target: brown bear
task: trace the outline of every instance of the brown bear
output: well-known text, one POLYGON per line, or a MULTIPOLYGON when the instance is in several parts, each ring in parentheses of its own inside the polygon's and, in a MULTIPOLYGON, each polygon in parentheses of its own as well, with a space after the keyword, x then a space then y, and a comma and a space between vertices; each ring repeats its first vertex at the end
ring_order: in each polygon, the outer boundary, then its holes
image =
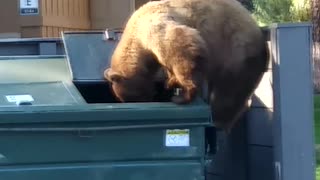
POLYGON ((114 94, 121 102, 145 102, 152 101, 155 94, 155 84, 158 72, 162 70, 167 74, 168 88, 178 85, 182 88, 182 95, 171 97, 174 103, 181 104, 190 103, 206 83, 208 90, 208 99, 211 106, 215 126, 229 130, 247 108, 247 103, 261 79, 268 63, 266 44, 262 32, 249 12, 237 0, 165 0, 148 2, 133 13, 127 22, 120 40, 112 55, 110 67, 104 71, 105 78, 111 82, 114 94))

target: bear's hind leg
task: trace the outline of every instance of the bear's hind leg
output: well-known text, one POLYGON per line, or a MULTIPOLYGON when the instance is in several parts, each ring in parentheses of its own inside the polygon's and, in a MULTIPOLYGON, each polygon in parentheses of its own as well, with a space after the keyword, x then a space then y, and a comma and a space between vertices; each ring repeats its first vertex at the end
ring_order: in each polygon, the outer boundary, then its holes
POLYGON ((214 97, 211 96, 210 101, 211 110, 213 114, 213 119, 215 119, 215 127, 223 129, 228 133, 230 132, 232 128, 239 119, 248 108, 248 104, 246 98, 244 97, 238 97, 235 93, 229 92, 226 90, 224 91, 219 91, 211 92, 211 94, 214 93, 214 97))

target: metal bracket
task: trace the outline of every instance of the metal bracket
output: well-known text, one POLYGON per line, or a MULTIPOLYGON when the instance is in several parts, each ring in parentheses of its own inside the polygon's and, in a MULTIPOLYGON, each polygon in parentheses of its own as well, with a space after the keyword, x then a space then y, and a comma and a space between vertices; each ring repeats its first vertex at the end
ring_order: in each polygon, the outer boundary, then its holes
POLYGON ((117 40, 117 41, 119 40, 122 33, 123 33, 122 29, 106 29, 105 32, 105 40, 117 40))

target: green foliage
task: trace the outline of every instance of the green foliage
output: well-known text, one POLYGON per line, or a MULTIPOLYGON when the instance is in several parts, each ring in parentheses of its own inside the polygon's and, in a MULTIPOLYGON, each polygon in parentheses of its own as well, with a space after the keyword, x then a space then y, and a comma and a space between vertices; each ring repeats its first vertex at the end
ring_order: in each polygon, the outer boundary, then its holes
POLYGON ((245 8, 251 12, 253 11, 253 5, 252 0, 238 0, 245 8))
POLYGON ((293 0, 293 5, 291 10, 292 16, 292 21, 298 22, 305 21, 310 21, 311 19, 311 12, 312 14, 311 8, 311 4, 310 0, 293 0))
POLYGON ((310 0, 253 0, 253 4, 254 8, 253 15, 258 22, 263 25, 267 25, 271 23, 297 22, 308 21, 311 19, 311 11, 310 0))

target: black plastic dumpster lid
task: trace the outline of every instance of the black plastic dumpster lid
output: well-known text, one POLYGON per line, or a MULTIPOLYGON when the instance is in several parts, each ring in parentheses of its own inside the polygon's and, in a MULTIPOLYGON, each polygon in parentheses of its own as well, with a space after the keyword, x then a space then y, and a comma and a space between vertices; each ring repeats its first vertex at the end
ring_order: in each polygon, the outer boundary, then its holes
POLYGON ((121 30, 107 30, 106 32, 102 31, 76 32, 63 32, 62 37, 66 53, 69 66, 73 79, 78 81, 85 80, 93 80, 95 81, 104 80, 103 72, 109 65, 109 61, 119 38, 117 35, 120 34, 121 36, 121 30))

